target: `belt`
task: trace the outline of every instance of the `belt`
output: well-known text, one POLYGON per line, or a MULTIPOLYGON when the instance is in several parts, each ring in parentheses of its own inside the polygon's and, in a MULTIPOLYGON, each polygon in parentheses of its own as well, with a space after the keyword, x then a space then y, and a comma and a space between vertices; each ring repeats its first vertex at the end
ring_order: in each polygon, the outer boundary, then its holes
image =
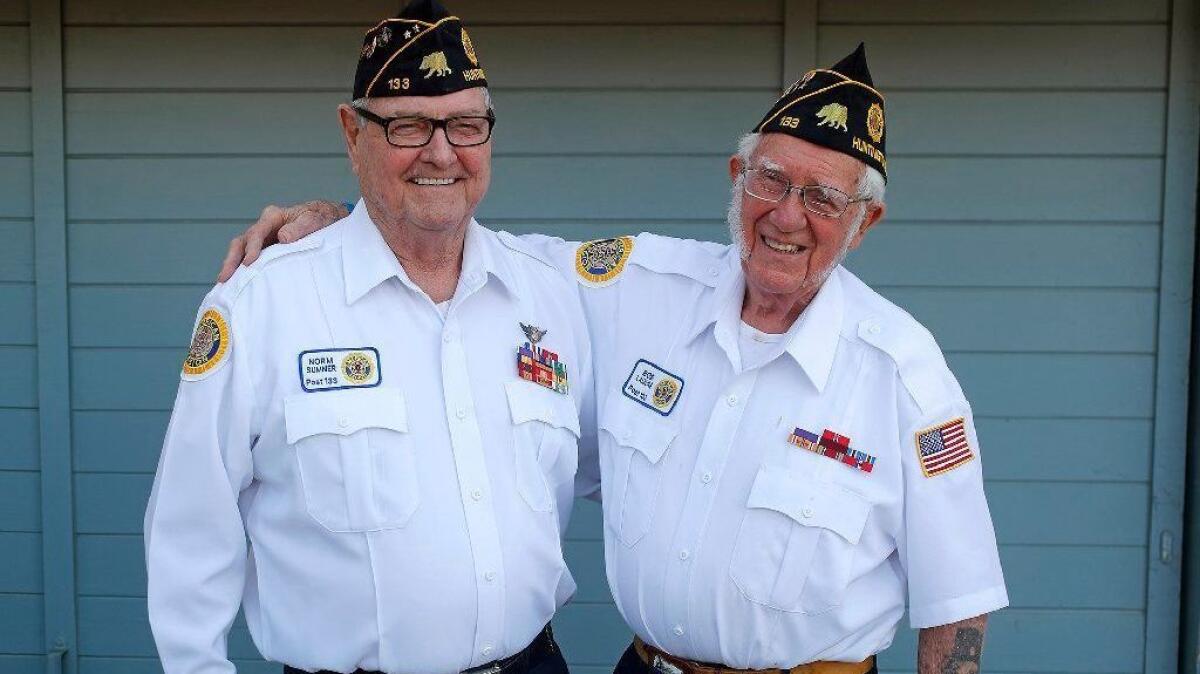
MULTIPOLYGON (((529 645, 514 655, 463 671, 461 674, 494 674, 509 673, 513 674, 538 664, 544 656, 557 652, 558 647, 553 637, 551 626, 547 624, 545 628, 539 633, 529 645)), ((283 674, 308 674, 307 671, 285 665, 283 674)), ((352 674, 385 674, 381 672, 358 669, 352 674)), ((321 670, 312 674, 338 674, 325 670, 321 670)))
POLYGON ((790 669, 745 670, 726 667, 722 665, 697 662, 673 656, 644 642, 639 638, 635 637, 633 646, 638 655, 647 666, 662 674, 868 674, 875 671, 874 655, 861 662, 854 663, 827 661, 821 661, 800 665, 790 669))

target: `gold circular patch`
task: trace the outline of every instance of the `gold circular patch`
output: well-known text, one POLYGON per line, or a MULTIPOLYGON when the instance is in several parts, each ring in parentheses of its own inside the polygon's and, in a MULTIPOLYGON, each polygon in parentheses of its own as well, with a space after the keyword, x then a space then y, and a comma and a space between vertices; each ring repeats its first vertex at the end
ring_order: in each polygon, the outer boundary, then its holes
POLYGON ((674 380, 668 378, 664 378, 657 383, 653 392, 652 401, 654 405, 660 409, 668 408, 680 389, 674 380))
POLYGON ((374 367, 371 360, 365 353, 355 351, 348 354, 343 358, 341 365, 341 370, 343 374, 347 379, 356 384, 360 384, 370 380, 374 374, 374 367))
POLYGON ((465 28, 463 28, 461 34, 462 42, 467 56, 473 65, 478 66, 479 64, 473 44, 465 28))
POLYGON ((632 237, 626 236, 586 242, 578 247, 576 254, 576 269, 579 276, 586 281, 595 284, 603 284, 613 279, 621 273, 631 253, 634 241, 632 237))
POLYGON ((882 107, 877 103, 873 103, 868 110, 867 115, 867 131, 874 143, 880 143, 884 133, 884 116, 882 107))
POLYGON ((211 370, 222 361, 228 351, 230 343, 230 336, 227 323, 222 315, 215 309, 206 310, 197 325, 187 355, 183 364, 183 372, 187 375, 201 375, 211 370))

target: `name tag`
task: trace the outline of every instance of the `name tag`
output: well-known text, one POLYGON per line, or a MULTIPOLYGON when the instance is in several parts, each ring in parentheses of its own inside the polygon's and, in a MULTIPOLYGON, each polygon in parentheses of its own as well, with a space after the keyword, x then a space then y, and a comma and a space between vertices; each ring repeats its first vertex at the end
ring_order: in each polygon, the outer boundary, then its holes
POLYGON ((381 369, 378 351, 371 346, 352 349, 324 349, 304 351, 299 356, 299 374, 303 391, 312 392, 360 387, 377 387, 381 381, 381 369))
POLYGON ((624 395, 663 416, 669 415, 678 401, 684 384, 683 379, 646 360, 642 359, 637 361, 622 389, 624 395))

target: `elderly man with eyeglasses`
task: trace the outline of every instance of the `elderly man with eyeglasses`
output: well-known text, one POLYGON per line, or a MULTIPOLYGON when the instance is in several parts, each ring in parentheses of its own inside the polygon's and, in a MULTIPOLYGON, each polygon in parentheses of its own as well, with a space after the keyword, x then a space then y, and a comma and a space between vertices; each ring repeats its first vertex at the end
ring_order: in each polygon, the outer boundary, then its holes
MULTIPOLYGON (((920 674, 978 673, 987 615, 1008 602, 983 485, 979 445, 969 405, 930 333, 840 265, 885 214, 884 97, 873 87, 862 46, 832 68, 810 71, 780 98, 731 157, 730 246, 644 234, 573 245, 547 237, 525 237, 577 274, 594 348, 598 446, 581 461, 577 485, 584 496, 602 492, 607 576, 615 603, 636 637, 616 667, 617 674, 732 674, 749 670, 811 674, 876 673, 875 655, 889 646, 907 605, 910 625, 921 630, 917 666, 920 674)), ((289 219, 296 235, 323 223, 315 215, 270 213, 231 246, 231 262, 239 258, 246 241, 255 248, 289 219)))
POLYGON ((573 503, 581 413, 592 391, 589 339, 573 281, 526 242, 483 228, 472 216, 489 186, 493 116, 478 56, 466 30, 434 0, 416 0, 396 18, 383 21, 365 33, 352 102, 338 109, 351 166, 358 178, 363 200, 335 226, 294 245, 276 247, 207 294, 200 311, 145 518, 149 618, 164 669, 169 674, 235 672, 226 650, 226 637, 241 604, 259 652, 289 672, 565 674, 567 666, 550 633, 548 621, 576 588, 563 560, 561 540, 573 503))

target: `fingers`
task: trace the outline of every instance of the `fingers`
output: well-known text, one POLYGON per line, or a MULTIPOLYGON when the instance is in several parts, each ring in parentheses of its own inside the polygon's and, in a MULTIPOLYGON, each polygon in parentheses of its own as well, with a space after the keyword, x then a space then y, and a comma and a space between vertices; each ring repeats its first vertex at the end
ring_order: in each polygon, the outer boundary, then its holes
POLYGON ((275 238, 276 233, 286 221, 286 210, 274 205, 268 205, 262 212, 259 219, 245 232, 245 257, 242 263, 248 265, 256 261, 265 245, 269 245, 275 238))
POLYGON ((227 253, 223 261, 217 280, 218 284, 229 280, 239 265, 243 257, 245 244, 243 236, 239 236, 230 241, 227 253))
POLYGON ((280 242, 287 243, 293 242, 321 229, 344 217, 349 214, 342 205, 326 201, 310 201, 287 209, 286 224, 278 231, 278 238, 280 242))

